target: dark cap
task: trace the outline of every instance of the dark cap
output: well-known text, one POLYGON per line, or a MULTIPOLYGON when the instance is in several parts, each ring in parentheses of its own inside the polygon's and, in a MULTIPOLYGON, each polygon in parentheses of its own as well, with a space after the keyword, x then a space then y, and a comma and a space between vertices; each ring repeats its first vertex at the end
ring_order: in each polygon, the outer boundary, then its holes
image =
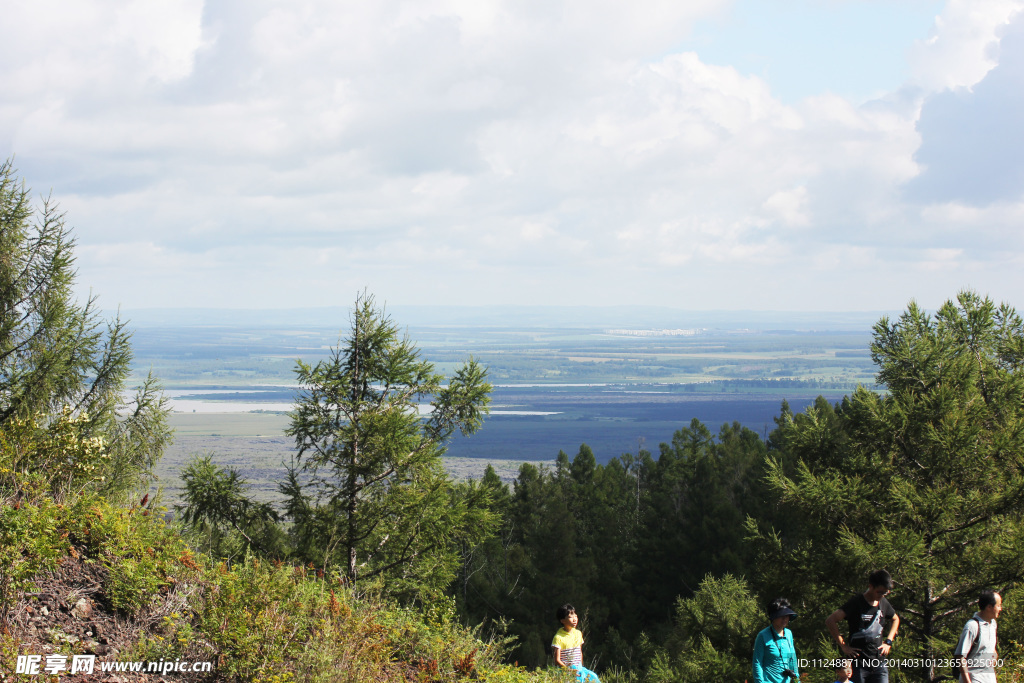
POLYGON ((771 622, 778 618, 788 616, 793 620, 797 618, 797 613, 789 607, 787 606, 775 610, 769 613, 769 618, 771 622))

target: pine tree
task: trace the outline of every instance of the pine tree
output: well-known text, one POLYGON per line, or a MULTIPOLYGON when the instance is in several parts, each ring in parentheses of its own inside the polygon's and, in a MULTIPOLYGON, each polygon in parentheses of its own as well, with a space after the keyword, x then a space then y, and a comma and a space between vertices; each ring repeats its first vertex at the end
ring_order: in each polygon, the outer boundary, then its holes
POLYGON ((266 557, 278 558, 286 554, 283 533, 278 525, 279 516, 270 504, 256 502, 249 497, 249 484, 235 468, 215 466, 212 455, 193 456, 182 470, 181 479, 184 485, 181 496, 182 504, 176 506, 180 521, 206 551, 213 556, 231 559, 244 557, 248 552, 257 552, 266 557))
POLYGON ((458 368, 446 384, 408 338, 400 337, 397 325, 375 303, 371 296, 363 295, 356 300, 349 337, 329 357, 313 366, 300 361, 296 371, 303 391, 286 432, 295 439, 297 454, 281 490, 287 497, 286 514, 292 519, 299 556, 322 566, 338 567, 350 581, 385 575, 392 591, 414 594, 443 590, 454 577, 458 566, 458 543, 488 534, 495 523, 481 494, 488 490, 476 486, 469 495, 453 486, 440 461, 446 441, 457 431, 469 435, 481 425, 490 398, 485 369, 473 360, 458 368), (421 402, 430 400, 430 415, 420 417, 421 402))
POLYGON ((644 502, 644 520, 639 531, 639 555, 637 563, 643 586, 640 592, 645 614, 654 619, 665 612, 677 595, 691 595, 705 575, 742 574, 749 565, 744 541, 744 524, 747 514, 757 514, 760 500, 758 482, 761 476, 765 447, 758 435, 736 423, 723 425, 717 438, 696 418, 688 426, 676 431, 670 443, 661 443, 659 457, 649 473, 644 502))
POLYGON ((33 449, 12 466, 46 478, 52 494, 60 498, 88 486, 111 499, 124 498, 135 489, 149 484, 152 468, 170 439, 164 400, 157 381, 149 376, 130 401, 124 397, 132 357, 129 332, 123 320, 104 321, 97 310, 95 297, 79 303, 75 297, 74 240, 57 205, 45 198, 38 210, 31 205, 30 194, 8 160, 0 164, 0 431, 24 431, 27 425, 40 433, 31 438, 43 444, 48 430, 73 430, 76 441, 95 443, 102 452, 86 472, 57 453, 44 462, 48 449, 33 449))
MULTIPOLYGON (((842 581, 851 593, 859 587, 870 568, 887 568, 898 586, 891 601, 901 613, 901 631, 910 638, 898 642, 900 656, 919 654, 930 659, 949 652, 972 602, 983 587, 1003 588, 1024 577, 1024 376, 1024 323, 1013 309, 966 291, 930 316, 913 303, 895 322, 883 318, 875 327, 872 357, 879 366, 878 381, 888 389, 883 396, 861 388, 837 406, 817 405, 804 414, 782 421, 773 441, 782 452, 770 464, 770 484, 789 510, 801 514, 805 525, 800 533, 779 534, 766 523, 751 526, 767 553, 761 565, 797 577, 802 591, 836 591, 842 581)), ((942 675, 933 666, 913 674, 932 682, 942 675)))
POLYGON ((718 579, 709 574, 701 581, 692 598, 677 598, 673 627, 666 640, 666 648, 657 649, 645 678, 652 683, 694 683, 711 680, 746 680, 750 678, 751 666, 750 656, 752 639, 765 625, 764 613, 743 579, 726 574, 718 579))

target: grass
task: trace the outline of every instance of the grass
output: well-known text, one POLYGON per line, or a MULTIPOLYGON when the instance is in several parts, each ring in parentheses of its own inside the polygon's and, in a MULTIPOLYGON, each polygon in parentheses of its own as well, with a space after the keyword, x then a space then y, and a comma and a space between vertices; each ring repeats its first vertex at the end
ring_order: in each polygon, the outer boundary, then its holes
POLYGON ((558 671, 530 672, 502 661, 511 642, 500 631, 466 627, 455 621, 454 601, 443 596, 419 608, 404 607, 383 598, 380 585, 350 585, 331 572, 249 557, 231 566, 191 550, 173 525, 166 524, 159 508, 115 506, 93 494, 84 494, 62 503, 9 482, 14 473, 7 469, 0 496, 0 682, 27 681, 35 677, 12 674, 18 655, 43 652, 69 656, 94 649, 75 635, 84 627, 66 613, 66 596, 86 593, 93 608, 90 624, 101 624, 116 652, 100 654, 99 661, 214 661, 214 673, 183 680, 335 683, 389 680, 434 683, 468 680, 517 683, 565 681, 558 671), (34 612, 40 595, 63 601, 40 629, 20 615, 34 612), (90 576, 87 587, 54 577, 90 576), (45 591, 36 585, 45 580, 45 591))

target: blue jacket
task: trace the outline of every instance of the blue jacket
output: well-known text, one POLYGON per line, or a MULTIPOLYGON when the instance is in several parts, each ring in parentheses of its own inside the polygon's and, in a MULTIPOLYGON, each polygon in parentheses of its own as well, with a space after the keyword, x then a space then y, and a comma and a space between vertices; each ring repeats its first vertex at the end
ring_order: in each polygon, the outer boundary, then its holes
POLYGON ((796 655, 791 631, 787 628, 781 636, 777 635, 770 625, 758 633, 754 643, 753 658, 753 677, 754 683, 788 683, 788 678, 783 674, 784 670, 788 669, 795 673, 799 673, 796 655))

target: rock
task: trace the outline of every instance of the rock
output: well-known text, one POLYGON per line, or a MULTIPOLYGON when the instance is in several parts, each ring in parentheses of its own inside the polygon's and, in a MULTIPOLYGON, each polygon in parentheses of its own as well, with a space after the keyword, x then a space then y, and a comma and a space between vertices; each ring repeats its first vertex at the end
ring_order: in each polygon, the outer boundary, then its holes
POLYGON ((81 620, 86 620, 92 615, 92 608, 87 599, 83 597, 75 604, 71 611, 72 615, 81 620))
POLYGON ((97 638, 103 636, 102 624, 99 622, 94 622, 91 626, 93 633, 97 638))
POLYGON ((46 605, 42 606, 40 610, 40 614, 44 617, 49 616, 50 612, 48 607, 46 605))

